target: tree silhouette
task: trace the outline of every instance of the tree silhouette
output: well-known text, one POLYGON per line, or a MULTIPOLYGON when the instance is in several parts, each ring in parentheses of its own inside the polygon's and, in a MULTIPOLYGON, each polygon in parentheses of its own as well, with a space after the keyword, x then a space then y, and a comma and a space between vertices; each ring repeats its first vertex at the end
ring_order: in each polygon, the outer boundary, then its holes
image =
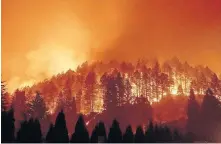
POLYGON ((197 102, 195 98, 195 95, 193 89, 190 90, 190 95, 188 100, 187 113, 188 120, 187 121, 187 127, 186 125, 187 132, 192 132, 190 133, 198 134, 199 124, 198 126, 199 116, 199 108, 200 108, 198 103, 197 102))
POLYGON ((74 133, 72 134, 71 141, 69 142, 74 143, 85 143, 89 142, 89 134, 85 125, 85 123, 82 115, 80 115, 76 124, 74 133))
POLYGON ((63 110, 58 114, 58 115, 56 119, 54 130, 54 142, 59 143, 65 143, 69 142, 68 131, 66 125, 65 116, 63 110))
POLYGON ((1 131, 2 129, 1 135, 2 141, 3 143, 7 143, 14 142, 15 138, 14 137, 15 128, 14 123, 15 119, 14 121, 14 113, 13 109, 10 109, 7 113, 6 111, 2 111, 1 115, 2 113, 1 120, 2 120, 1 125, 1 131))
POLYGON ((109 131, 108 138, 108 142, 111 143, 118 143, 122 142, 122 133, 120 129, 118 121, 115 119, 115 121, 114 119, 111 127, 109 131))
POLYGON ((154 126, 151 120, 148 127, 148 128, 145 133, 145 136, 146 142, 150 143, 154 143, 155 142, 155 138, 154 135, 155 137, 154 132, 154 126))
POLYGON ((22 122, 21 121, 21 125, 19 131, 17 133, 17 140, 15 140, 19 143, 25 143, 29 142, 29 138, 28 140, 29 137, 28 137, 30 133, 30 131, 28 127, 28 121, 26 120, 22 122))
POLYGON ((30 103, 29 104, 29 110, 28 112, 30 117, 41 119, 45 118, 46 112, 46 106, 42 97, 38 91, 36 94, 36 95, 35 99, 30 103))
POLYGON ((21 127, 19 131, 18 130, 17 141, 20 142, 25 142, 34 143, 38 143, 42 142, 42 138, 40 124, 38 120, 33 120, 32 118, 28 121, 24 121, 21 125, 21 127))
POLYGON ((84 85, 84 89, 85 93, 83 96, 83 100, 81 101, 85 102, 83 104, 84 108, 83 106, 84 113, 89 113, 94 110, 94 104, 97 91, 96 89, 97 89, 96 75, 94 71, 90 71, 86 77, 84 85))
POLYGON ((92 134, 90 140, 91 143, 98 143, 98 125, 96 125, 92 132, 92 134))
POLYGON ((134 140, 135 143, 144 143, 145 141, 145 136, 143 130, 141 126, 138 126, 136 132, 134 140))
POLYGON ((51 143, 55 142, 54 141, 54 128, 53 124, 50 124, 50 127, 48 132, 46 136, 46 142, 51 143))
POLYGON ((42 137, 41 128, 39 120, 35 119, 33 125, 32 129, 33 127, 33 140, 32 138, 33 142, 38 143, 42 142, 42 137))
POLYGON ((210 142, 215 142, 216 136, 217 138, 216 133, 219 131, 216 131, 217 127, 219 127, 221 122, 221 104, 219 100, 215 98, 211 89, 209 89, 206 91, 206 95, 204 97, 201 107, 200 117, 201 121, 201 128, 202 128, 201 132, 201 136, 205 138, 205 140, 209 141, 210 142))
POLYGON ((134 141, 134 135, 132 131, 132 127, 129 125, 126 129, 126 130, 123 136, 123 143, 133 143, 134 141))
POLYGON ((33 143, 38 143, 42 142, 42 140, 41 127, 39 122, 36 118, 36 120, 33 120, 32 118, 28 121, 25 120, 25 121, 21 123, 21 126, 17 134, 17 142, 22 143, 26 142, 33 143))
POLYGON ((107 138, 105 126, 103 122, 99 122, 98 125, 98 142, 107 142, 107 138))
POLYGON ((103 122, 99 122, 95 127, 92 132, 91 138, 90 141, 92 143, 103 142, 101 143, 107 142, 106 132, 105 127, 103 122))

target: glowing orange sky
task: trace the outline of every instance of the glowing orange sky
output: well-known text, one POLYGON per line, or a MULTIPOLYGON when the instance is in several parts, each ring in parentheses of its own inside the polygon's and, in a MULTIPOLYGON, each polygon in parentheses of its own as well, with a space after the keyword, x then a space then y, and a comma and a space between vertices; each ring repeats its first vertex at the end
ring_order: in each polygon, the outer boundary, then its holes
POLYGON ((121 60, 134 60, 140 57, 151 57, 156 56, 161 59, 165 59, 176 55, 182 60, 186 60, 192 64, 200 64, 207 65, 216 72, 221 72, 221 0, 119 0, 28 0, 2 0, 2 73, 3 79, 8 81, 8 87, 10 91, 25 82, 30 82, 48 77, 59 72, 67 70, 69 68, 74 68, 80 63, 86 60, 91 60, 100 59, 107 60, 115 58, 121 60))

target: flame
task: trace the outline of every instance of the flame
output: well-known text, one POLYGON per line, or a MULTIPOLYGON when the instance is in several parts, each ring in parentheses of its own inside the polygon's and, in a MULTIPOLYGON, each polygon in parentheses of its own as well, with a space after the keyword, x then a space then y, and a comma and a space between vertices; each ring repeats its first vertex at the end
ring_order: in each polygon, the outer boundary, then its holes
POLYGON ((36 82, 33 80, 27 80, 29 81, 25 81, 18 87, 21 89, 25 87, 33 86, 32 85, 36 82))
POLYGON ((160 101, 156 98, 153 98, 153 102, 158 102, 160 101))
POLYGON ((177 90, 178 92, 177 88, 173 88, 171 91, 172 96, 173 95, 177 95, 177 90))
MULTIPOLYGON (((50 114, 54 114, 55 111, 57 107, 57 99, 53 99, 53 103, 52 101, 49 105, 48 103, 48 111, 46 111, 50 114)), ((47 105, 46 104, 46 106, 47 106, 47 105)))

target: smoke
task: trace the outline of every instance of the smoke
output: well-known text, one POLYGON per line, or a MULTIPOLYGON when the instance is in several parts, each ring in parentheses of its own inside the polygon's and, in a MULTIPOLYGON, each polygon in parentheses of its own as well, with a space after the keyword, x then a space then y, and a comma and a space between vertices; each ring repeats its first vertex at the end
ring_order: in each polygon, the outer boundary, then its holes
POLYGON ((18 1, 11 3, 5 0, 3 3, 3 17, 2 21, 3 29, 3 73, 8 81, 9 92, 20 86, 42 80, 56 74, 70 69, 74 69, 84 61, 99 60, 109 61, 113 59, 134 61, 140 58, 151 58, 156 57, 162 60, 175 56, 192 64, 198 64, 207 65, 213 70, 217 72, 221 71, 220 67, 221 63, 221 41, 219 40, 221 36, 221 8, 220 10, 221 1, 217 0, 212 1, 208 0, 187 0, 183 1, 171 0, 148 1, 140 0, 106 0, 76 1, 70 0, 58 1, 60 0, 46 1, 18 1), (13 55, 9 61, 7 58, 13 55), (21 67, 19 70, 17 62, 21 67), (12 6, 19 4, 19 7, 12 6))
MULTIPOLYGON (((41 29, 42 34, 39 39, 37 44, 33 44, 31 49, 27 51, 23 54, 26 63, 23 70, 23 74, 19 76, 13 75, 8 81, 8 90, 11 92, 17 88, 25 87, 23 86, 28 86, 62 72, 64 72, 70 69, 75 69, 78 65, 86 60, 89 54, 91 41, 91 34, 90 32, 75 15, 67 16, 64 12, 60 12, 56 17, 52 19, 50 23, 44 24, 41 29)), ((24 65, 22 62, 19 64, 24 65)), ((18 68, 14 73, 19 70, 18 68)), ((18 65, 14 67, 18 67, 18 65)))
POLYGON ((167 1, 129 1, 127 4, 127 14, 123 28, 123 29, 119 37, 108 46, 108 49, 104 49, 104 53, 99 57, 102 59, 106 59, 135 60, 141 57, 157 57, 163 60, 176 56, 182 60, 194 64, 208 65, 217 72, 220 71, 221 59, 220 55, 221 51, 221 43, 219 39, 221 36, 221 28, 220 24, 221 10, 220 11, 221 1, 210 1, 206 0, 202 1, 197 0, 191 1, 181 1, 169 0, 167 1))

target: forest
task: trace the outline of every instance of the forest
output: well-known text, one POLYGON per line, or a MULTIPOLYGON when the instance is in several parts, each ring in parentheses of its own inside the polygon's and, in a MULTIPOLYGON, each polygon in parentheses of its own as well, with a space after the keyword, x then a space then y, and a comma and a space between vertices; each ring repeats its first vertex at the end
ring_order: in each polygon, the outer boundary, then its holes
POLYGON ((175 57, 161 64, 156 60, 138 60, 137 63, 111 61, 107 63, 98 61, 90 63, 86 62, 79 66, 76 71, 70 70, 29 86, 18 88, 14 93, 7 93, 7 82, 2 82, 2 136, 6 142, 29 142, 32 138, 39 142, 78 142, 85 140, 84 142, 98 142, 99 137, 106 142, 147 142, 173 142, 198 141, 220 142, 221 136, 221 78, 215 73, 207 67, 201 66, 197 66, 193 67, 186 62, 182 63, 175 57), (128 135, 133 135, 132 139, 128 140, 128 135), (30 137, 25 137, 26 133, 30 134, 30 137), (29 129, 35 129, 32 133, 29 129), (62 138, 56 140, 55 137, 62 138))

